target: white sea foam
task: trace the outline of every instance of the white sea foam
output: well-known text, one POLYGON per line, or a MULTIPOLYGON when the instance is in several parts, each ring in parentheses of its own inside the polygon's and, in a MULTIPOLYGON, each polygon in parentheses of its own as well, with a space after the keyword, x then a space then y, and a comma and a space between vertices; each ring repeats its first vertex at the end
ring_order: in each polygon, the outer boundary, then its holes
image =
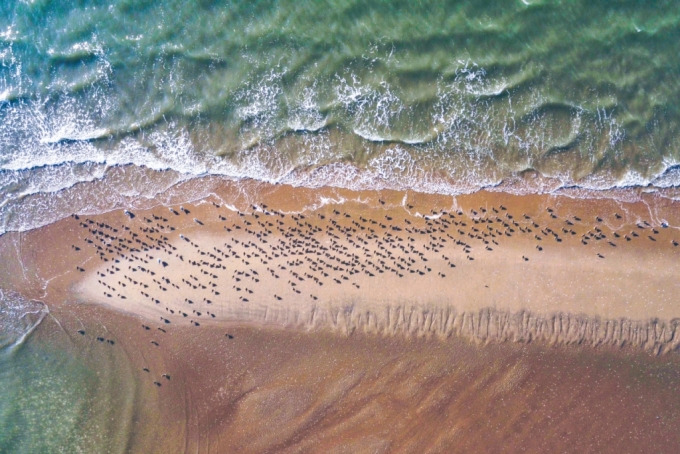
MULTIPOLYGON (((620 175, 594 170, 585 177, 575 180, 572 169, 545 165, 548 159, 559 160, 562 150, 549 157, 551 149, 576 147, 584 162, 594 169, 603 156, 617 156, 627 134, 609 109, 598 107, 593 113, 577 106, 565 106, 572 114, 569 128, 553 128, 555 119, 540 110, 549 103, 541 95, 530 91, 521 102, 534 107, 526 114, 515 112, 512 92, 498 100, 489 100, 508 89, 505 79, 490 79, 482 67, 463 61, 452 80, 440 81, 428 116, 414 114, 399 89, 383 80, 371 81, 350 71, 335 77, 331 104, 322 108, 316 83, 292 92, 283 85, 287 69, 278 67, 255 79, 235 94, 236 143, 225 159, 197 140, 186 124, 163 120, 162 110, 149 115, 148 126, 127 126, 139 134, 125 134, 106 123, 116 110, 115 96, 104 88, 111 72, 104 50, 94 35, 91 40, 69 46, 64 55, 92 54, 96 59, 95 67, 102 77, 81 99, 65 94, 53 99, 15 101, 21 82, 21 69, 9 47, 4 47, 2 59, 14 65, 18 76, 0 82, 0 101, 10 101, 0 105, 0 185, 4 197, 0 203, 1 231, 30 229, 55 220, 73 211, 95 212, 134 202, 135 197, 150 198, 169 189, 168 181, 154 174, 160 184, 151 183, 145 169, 172 172, 171 184, 207 175, 311 187, 331 186, 353 189, 409 189, 429 193, 458 194, 474 192, 483 188, 516 193, 553 192, 567 187, 601 191, 632 186, 677 187, 680 183, 680 171, 673 160, 664 161, 662 170, 648 176, 633 168, 620 175), (89 206, 74 204, 74 196, 69 190, 82 182, 96 183, 108 201, 89 206), (110 170, 118 167, 135 174, 140 188, 109 180, 110 170), (43 212, 30 218, 21 214, 24 200, 39 203, 43 212), (347 159, 354 154, 363 156, 361 165, 347 159), (343 126, 348 126, 356 137, 346 140, 347 133, 343 126), (327 125, 341 124, 337 131, 327 125)), ((198 189, 191 197, 203 194, 198 189)))
POLYGON ((101 128, 88 131, 78 130, 69 129, 62 129, 56 132, 54 136, 39 138, 41 144, 55 144, 66 141, 86 141, 103 138, 111 134, 111 131, 105 128, 101 128))
POLYGON ((248 148, 273 138, 283 129, 279 122, 283 89, 281 83, 281 78, 285 75, 286 69, 271 70, 271 71, 246 88, 239 91, 236 95, 236 101, 238 105, 236 111, 241 122, 240 133, 242 148, 248 148))
POLYGON ((376 142, 399 140, 393 129, 393 122, 405 111, 406 106, 388 82, 382 81, 374 86, 362 83, 361 78, 352 73, 349 77, 336 76, 337 84, 335 91, 337 100, 344 108, 344 113, 350 118, 353 125, 352 129, 355 134, 369 141, 376 142))
POLYGON ((680 187, 680 163, 673 159, 665 158, 662 163, 664 170, 650 180, 649 184, 653 185, 654 187, 665 188, 680 187))
POLYGON ((316 83, 309 87, 305 87, 298 99, 291 100, 288 104, 288 127, 294 131, 303 131, 316 132, 326 126, 327 118, 321 113, 317 98, 316 87, 316 83))

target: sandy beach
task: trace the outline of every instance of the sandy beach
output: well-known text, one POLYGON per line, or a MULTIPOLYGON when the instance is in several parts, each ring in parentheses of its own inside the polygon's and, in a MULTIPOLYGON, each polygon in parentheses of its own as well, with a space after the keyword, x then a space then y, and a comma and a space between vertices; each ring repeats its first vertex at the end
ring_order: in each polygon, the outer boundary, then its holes
POLYGON ((632 203, 490 193, 451 197, 392 192, 315 191, 283 186, 259 187, 258 200, 250 199, 256 192, 240 183, 192 204, 163 205, 147 210, 122 210, 96 216, 79 214, 31 232, 0 237, 0 253, 3 257, 2 286, 46 303, 54 320, 76 342, 124 351, 134 370, 135 391, 151 410, 133 444, 138 451, 172 449, 183 444, 200 453, 234 449, 247 451, 340 452, 426 451, 433 448, 464 452, 475 447, 505 446, 506 450, 537 449, 616 451, 622 446, 674 443, 677 437, 658 425, 653 439, 624 435, 627 419, 643 415, 654 425, 653 407, 669 425, 678 418, 669 396, 678 387, 640 378, 634 370, 677 372, 678 262, 676 204, 653 198, 632 203), (485 427, 501 423, 515 425, 501 438, 489 437, 485 427), (617 417, 584 410, 588 401, 600 402, 617 417), (365 432, 363 424, 381 414, 381 428, 365 432), (564 434, 544 441, 534 436, 538 429, 564 434), (254 422, 278 426, 271 433, 254 422), (159 433, 149 429, 149 424, 168 428, 159 433), (544 407, 553 398, 565 404, 544 407), (567 434, 578 432, 581 446, 567 434))
POLYGON ((346 334, 358 328, 368 331, 449 335, 472 329, 467 335, 482 338, 525 338, 544 337, 548 340, 619 344, 630 343, 657 349, 668 341, 674 350, 672 320, 680 315, 674 296, 678 291, 678 246, 674 205, 644 202, 612 205, 611 201, 588 201, 546 196, 513 196, 489 193, 457 198, 395 193, 321 193, 287 187, 270 187, 257 202, 239 199, 238 188, 224 187, 224 193, 196 203, 133 212, 118 211, 95 217, 73 217, 24 236, 10 235, 3 239, 5 254, 22 254, 13 273, 31 280, 33 273, 49 284, 32 293, 50 299, 101 304, 155 321, 163 317, 180 324, 236 321, 332 328, 346 334))

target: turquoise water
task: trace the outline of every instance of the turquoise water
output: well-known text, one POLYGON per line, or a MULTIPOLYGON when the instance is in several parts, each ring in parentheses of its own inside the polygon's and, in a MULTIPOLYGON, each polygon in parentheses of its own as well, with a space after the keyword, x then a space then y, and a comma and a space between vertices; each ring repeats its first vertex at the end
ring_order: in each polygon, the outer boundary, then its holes
POLYGON ((79 339, 72 339, 62 330, 41 303, 27 301, 16 295, 0 292, 0 453, 72 453, 125 452, 131 439, 134 387, 129 368, 124 357, 113 355, 103 349, 90 348, 79 339))
MULTIPOLYGON (((604 1, 383 1, 379 2, 294 0, 273 2, 161 1, 66 2, 9 0, 0 5, 0 184, 3 195, 2 230, 24 230, 65 215, 49 196, 82 181, 103 180, 113 166, 130 165, 132 174, 173 169, 181 180, 207 174, 315 187, 325 185, 362 189, 389 188, 453 194, 506 185, 523 192, 544 192, 570 186, 596 190, 630 186, 675 187, 680 182, 678 132, 680 30, 678 2, 604 1), (27 200, 53 214, 51 218, 21 216, 27 200)), ((137 192, 150 196, 163 189, 151 181, 137 192)), ((95 210, 83 202, 76 210, 95 210)), ((135 195, 134 183, 125 192, 135 195)))

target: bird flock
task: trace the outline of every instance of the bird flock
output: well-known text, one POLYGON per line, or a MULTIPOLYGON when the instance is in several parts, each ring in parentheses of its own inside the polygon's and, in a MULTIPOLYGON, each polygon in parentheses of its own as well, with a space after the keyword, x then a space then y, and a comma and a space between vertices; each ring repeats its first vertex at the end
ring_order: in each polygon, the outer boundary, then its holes
MULTIPOLYGON (((411 281, 419 279, 439 280, 438 286, 456 282, 456 267, 474 266, 475 260, 482 260, 513 236, 521 236, 535 243, 531 250, 518 257, 519 263, 531 261, 532 254, 542 254, 548 248, 569 244, 585 246, 596 244, 617 248, 635 241, 660 241, 660 234, 667 224, 656 227, 645 221, 640 221, 626 229, 611 230, 600 215, 587 222, 574 215, 560 217, 554 208, 547 207, 548 222, 540 223, 528 214, 514 215, 503 205, 466 210, 432 210, 426 215, 395 214, 395 210, 372 210, 371 215, 344 212, 332 207, 310 213, 285 213, 263 204, 251 205, 247 211, 234 211, 214 202, 210 210, 202 210, 206 218, 200 219, 184 206, 137 214, 126 209, 116 224, 72 214, 84 232, 82 243, 70 245, 75 254, 94 252, 101 266, 94 266, 85 260, 75 268, 79 272, 94 271, 101 301, 125 301, 130 304, 152 306, 157 312, 156 324, 146 323, 140 327, 150 335, 149 348, 163 348, 163 337, 175 326, 199 327, 218 320, 225 305, 234 302, 244 305, 307 301, 312 304, 334 294, 361 292, 362 286, 382 286, 388 278, 411 281)), ((170 382, 171 376, 165 373, 150 380, 157 387, 170 382)), ((602 260, 607 257, 600 246, 592 255, 602 260)), ((97 341, 114 345, 114 340, 97 337, 97 341)), ((678 247, 678 242, 671 239, 669 247, 678 247)), ((224 337, 229 340, 235 337, 227 332, 224 337)), ((153 374, 144 366, 144 373, 153 374)))

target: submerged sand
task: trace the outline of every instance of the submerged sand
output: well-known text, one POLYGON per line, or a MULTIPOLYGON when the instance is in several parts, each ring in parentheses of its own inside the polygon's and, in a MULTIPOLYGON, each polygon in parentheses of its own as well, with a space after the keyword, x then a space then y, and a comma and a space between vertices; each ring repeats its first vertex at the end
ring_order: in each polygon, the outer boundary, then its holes
POLYGON ((79 342, 116 341, 110 348, 124 348, 139 373, 139 385, 156 405, 167 428, 184 428, 144 446, 183 447, 205 452, 242 449, 253 453, 271 450, 360 452, 492 449, 542 451, 546 449, 600 451, 664 445, 678 441, 670 429, 677 421, 672 396, 677 395, 677 321, 679 212, 674 201, 643 195, 635 202, 484 193, 455 197, 392 192, 354 192, 330 189, 315 190, 234 183, 195 203, 89 216, 81 214, 26 234, 8 234, 0 238, 0 256, 7 265, 0 273, 1 286, 44 301, 79 342), (110 320, 104 336, 97 327, 79 336, 76 320, 88 320, 93 313, 110 320), (648 353, 672 353, 656 359, 648 353))

